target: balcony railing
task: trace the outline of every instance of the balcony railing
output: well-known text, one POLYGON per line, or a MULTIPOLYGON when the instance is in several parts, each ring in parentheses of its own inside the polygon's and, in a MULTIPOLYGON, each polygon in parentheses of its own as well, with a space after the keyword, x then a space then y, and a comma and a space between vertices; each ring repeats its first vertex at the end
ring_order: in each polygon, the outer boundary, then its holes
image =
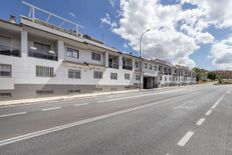
POLYGON ((57 61, 58 60, 58 56, 55 52, 55 54, 51 53, 48 52, 50 51, 42 50, 35 49, 37 50, 33 49, 29 49, 29 51, 28 56, 33 57, 44 59, 53 60, 57 61))
POLYGON ((0 46, 0 53, 1 55, 14 56, 20 57, 20 50, 9 46, 1 45, 0 46))
POLYGON ((132 65, 123 65, 123 69, 130 70, 132 70, 132 65))
POLYGON ((119 64, 109 63, 109 67, 112 68, 119 69, 119 64))

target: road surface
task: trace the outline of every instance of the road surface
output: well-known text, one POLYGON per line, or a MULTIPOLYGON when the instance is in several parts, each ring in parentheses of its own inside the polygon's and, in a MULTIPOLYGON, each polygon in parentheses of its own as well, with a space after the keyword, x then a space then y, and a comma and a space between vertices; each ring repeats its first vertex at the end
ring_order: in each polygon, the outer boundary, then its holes
POLYGON ((161 89, 139 92, 134 92, 122 94, 106 95, 80 99, 72 99, 60 101, 51 101, 38 104, 7 107, 0 107, 0 155, 7 155, 18 154, 27 155, 48 155, 52 154, 65 155, 75 155, 79 154, 98 155, 107 155, 111 154, 116 155, 130 154, 155 155, 232 155, 232 86, 228 85, 197 85, 191 86, 161 89))

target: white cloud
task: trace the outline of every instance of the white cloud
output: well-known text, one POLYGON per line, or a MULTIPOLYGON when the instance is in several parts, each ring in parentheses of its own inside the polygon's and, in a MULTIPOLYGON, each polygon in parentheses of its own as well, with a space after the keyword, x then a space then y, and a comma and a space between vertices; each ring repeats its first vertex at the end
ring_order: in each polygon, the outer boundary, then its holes
POLYGON ((232 69, 232 36, 228 38, 214 44, 212 47, 209 58, 211 58, 214 65, 221 69, 232 69))
POLYGON ((117 27, 117 25, 114 21, 113 23, 108 13, 105 14, 107 15, 103 18, 101 18, 101 23, 104 24, 109 25, 112 30, 114 28, 117 27))
POLYGON ((115 5, 115 0, 108 0, 108 1, 113 8, 115 5))
POLYGON ((69 12, 69 15, 73 17, 76 17, 76 14, 72 12, 69 12))
POLYGON ((191 54, 198 49, 203 44, 217 44, 217 42, 212 34, 207 32, 207 28, 212 25, 213 25, 219 28, 232 27, 232 20, 230 19, 232 16, 232 0, 226 0, 179 0, 180 3, 169 5, 162 5, 159 0, 120 0, 120 10, 116 11, 121 13, 116 17, 117 21, 112 21, 112 20, 108 13, 104 18, 101 18, 101 23, 109 25, 113 33, 118 35, 127 41, 129 46, 133 49, 137 51, 139 50, 139 38, 142 32, 148 28, 153 29, 144 35, 142 44, 143 50, 143 57, 148 58, 157 58, 168 59, 173 63, 178 63, 183 65, 194 66, 195 62, 190 57, 191 54), (196 6, 195 8, 185 10, 182 8, 184 3, 190 3, 196 6))
POLYGON ((232 12, 232 1, 230 0, 181 0, 181 4, 188 3, 196 5, 197 5, 198 9, 204 11, 205 13, 205 15, 209 23, 213 24, 220 28, 229 27, 231 27, 232 25, 232 18, 231 20, 232 12))
POLYGON ((123 46, 124 48, 128 48, 128 44, 124 43, 123 46))

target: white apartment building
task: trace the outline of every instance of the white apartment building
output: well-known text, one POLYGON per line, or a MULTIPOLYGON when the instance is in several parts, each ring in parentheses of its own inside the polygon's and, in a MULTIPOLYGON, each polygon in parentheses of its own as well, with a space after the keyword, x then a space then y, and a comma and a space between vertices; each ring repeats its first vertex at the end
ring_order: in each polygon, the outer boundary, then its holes
MULTIPOLYGON (((112 91, 128 89, 137 89, 140 84, 140 58, 120 52, 91 37, 50 24, 48 22, 39 20, 35 18, 21 16, 19 24, 2 20, 0 20, 0 100, 41 97, 45 96, 60 95, 70 95, 80 93, 87 93, 105 91, 112 91)), ((143 88, 152 88, 164 86, 194 84, 195 82, 195 74, 191 71, 181 66, 177 67, 170 64, 168 70, 165 63, 157 61, 147 60, 142 59, 142 84, 143 88), (166 77, 169 80, 165 81, 166 77)))

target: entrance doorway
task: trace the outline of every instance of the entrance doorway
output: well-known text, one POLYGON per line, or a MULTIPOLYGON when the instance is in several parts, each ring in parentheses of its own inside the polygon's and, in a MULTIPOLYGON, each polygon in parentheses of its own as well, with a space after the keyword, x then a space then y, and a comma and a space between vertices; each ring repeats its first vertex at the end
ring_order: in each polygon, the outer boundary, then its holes
POLYGON ((158 87, 157 78, 158 77, 144 77, 143 80, 143 87, 144 89, 148 89, 157 88, 158 87))

